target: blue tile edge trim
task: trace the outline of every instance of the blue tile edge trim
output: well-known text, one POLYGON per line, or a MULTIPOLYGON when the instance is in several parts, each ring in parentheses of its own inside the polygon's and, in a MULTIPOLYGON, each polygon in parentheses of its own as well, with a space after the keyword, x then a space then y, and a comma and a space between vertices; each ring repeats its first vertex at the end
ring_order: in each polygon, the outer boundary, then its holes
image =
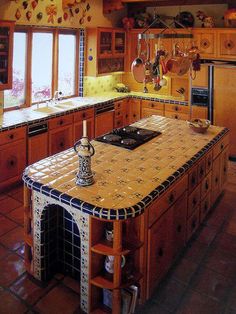
POLYGON ((151 192, 135 205, 131 207, 125 208, 115 209, 111 209, 99 207, 72 197, 55 189, 50 188, 37 182, 32 180, 28 175, 28 171, 29 167, 26 168, 23 174, 23 180, 25 184, 28 188, 39 192, 44 195, 51 197, 51 198, 73 207, 85 213, 93 216, 99 218, 113 220, 122 220, 138 216, 143 213, 146 207, 148 206, 164 193, 167 189, 186 173, 187 170, 193 165, 226 134, 230 131, 225 127, 217 136, 206 145, 188 161, 151 192))

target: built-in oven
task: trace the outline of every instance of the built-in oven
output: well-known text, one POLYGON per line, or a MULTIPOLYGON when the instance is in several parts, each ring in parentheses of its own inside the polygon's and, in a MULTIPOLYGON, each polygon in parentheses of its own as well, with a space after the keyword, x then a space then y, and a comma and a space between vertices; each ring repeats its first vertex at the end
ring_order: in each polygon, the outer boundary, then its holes
POLYGON ((208 88, 197 88, 193 87, 191 90, 191 101, 192 105, 204 106, 208 106, 209 104, 209 92, 208 88))

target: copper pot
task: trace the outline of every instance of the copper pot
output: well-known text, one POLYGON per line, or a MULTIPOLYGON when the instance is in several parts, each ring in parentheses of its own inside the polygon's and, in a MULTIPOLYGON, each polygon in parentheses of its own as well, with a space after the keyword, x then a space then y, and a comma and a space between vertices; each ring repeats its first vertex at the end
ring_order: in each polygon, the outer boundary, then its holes
POLYGON ((180 76, 181 76, 187 73, 190 68, 191 63, 188 57, 176 56, 178 57, 173 57, 167 61, 167 62, 166 66, 169 72, 174 73, 180 76))

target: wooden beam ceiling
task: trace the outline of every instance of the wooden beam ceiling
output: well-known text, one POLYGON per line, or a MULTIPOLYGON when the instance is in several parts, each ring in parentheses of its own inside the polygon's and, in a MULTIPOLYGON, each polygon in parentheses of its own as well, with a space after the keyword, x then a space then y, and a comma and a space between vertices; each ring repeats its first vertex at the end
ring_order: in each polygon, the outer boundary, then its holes
POLYGON ((167 6, 186 5, 215 4, 230 4, 233 8, 233 2, 235 2, 235 0, 157 0, 153 1, 147 0, 122 0, 122 2, 128 4, 128 7, 131 8, 133 7, 138 8, 150 7, 167 6))

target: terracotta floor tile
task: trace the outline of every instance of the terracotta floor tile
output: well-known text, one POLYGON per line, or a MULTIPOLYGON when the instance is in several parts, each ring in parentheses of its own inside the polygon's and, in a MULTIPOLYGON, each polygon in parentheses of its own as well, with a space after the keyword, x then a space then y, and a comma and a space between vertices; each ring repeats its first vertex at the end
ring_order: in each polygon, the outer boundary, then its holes
POLYGON ((188 284, 193 275, 197 269, 199 265, 191 260, 187 259, 183 257, 176 266, 173 271, 173 272, 172 276, 179 281, 184 282, 182 283, 188 284))
POLYGON ((11 211, 16 208, 20 207, 22 204, 22 203, 15 199, 9 196, 7 196, 7 197, 1 200, 0 201, 0 213, 5 214, 9 213, 11 211))
POLYGON ((167 309, 161 306, 161 305, 151 301, 149 301, 145 303, 146 304, 142 306, 138 306, 135 311, 135 314, 145 314, 143 313, 152 314, 166 314, 170 313, 167 309))
POLYGON ((80 294, 80 286, 79 282, 74 279, 70 278, 71 277, 66 276, 63 281, 63 284, 75 291, 76 293, 80 294))
POLYGON ((154 293, 152 297, 152 301, 159 303, 163 307, 170 311, 174 311, 177 307, 186 289, 186 285, 179 282, 173 279, 170 279, 154 293))
POLYGON ((202 294, 206 294, 206 295, 211 297, 217 301, 222 301, 226 297, 229 292, 229 290, 232 286, 233 282, 233 278, 227 278, 207 268, 201 268, 195 275, 192 281, 191 282, 191 289, 195 290, 202 294))
POLYGON ((181 314, 221 314, 222 312, 222 306, 220 303, 198 293, 199 292, 192 291, 190 290, 185 296, 182 301, 181 304, 176 313, 181 314))
POLYGON ((4 248, 1 244, 0 246, 0 259, 6 258, 4 257, 9 254, 10 254, 10 251, 6 248, 4 248))
POLYGON ((230 278, 234 278, 236 275, 236 257, 233 256, 228 252, 224 250, 221 250, 217 247, 207 255, 204 261, 204 265, 208 268, 215 271, 224 276, 230 278))
POLYGON ((5 217, 2 215, 0 215, 0 236, 1 236, 13 229, 17 226, 17 224, 9 219, 5 217))
POLYGON ((197 239, 200 242, 205 244, 209 246, 212 242, 216 236, 217 232, 218 232, 218 228, 217 228, 213 226, 205 226, 202 230, 197 239))
POLYGON ((0 200, 1 200, 7 197, 7 195, 3 193, 0 193, 0 200))
POLYGON ((236 311, 236 285, 234 285, 234 286, 231 290, 230 295, 228 301, 228 306, 236 311))
POLYGON ((196 263, 199 263, 203 258, 205 256, 208 249, 208 247, 207 245, 196 240, 192 242, 191 241, 187 248, 187 250, 185 254, 185 257, 191 260, 196 263))
POLYGON ((10 188, 7 192, 7 194, 11 196, 16 194, 21 193, 23 194, 24 187, 23 183, 22 183, 15 185, 16 186, 10 188))
POLYGON ((23 225, 24 223, 24 207, 22 206, 19 207, 13 210, 7 214, 5 215, 15 221, 17 223, 23 225))
POLYGON ((12 199, 13 198, 19 201, 23 204, 24 202, 24 196, 23 191, 20 191, 16 192, 16 193, 12 195, 12 199))
POLYGON ((19 226, 0 237, 0 243, 9 248, 10 249, 15 250, 22 246, 24 243, 24 228, 19 226))
POLYGON ((15 296, 9 292, 7 291, 2 291, 4 292, 0 292, 0 314, 14 314, 12 313, 18 314, 25 313, 25 312, 27 309, 26 305, 22 302, 15 296))
POLYGON ((56 280, 51 280, 47 287, 43 288, 38 285, 32 281, 26 273, 10 287, 11 292, 12 291, 22 299, 26 301, 30 304, 33 304, 37 301, 44 295, 56 284, 56 280))
POLYGON ((222 250, 228 251, 230 253, 235 256, 236 256, 236 235, 232 235, 224 232, 222 232, 218 234, 213 244, 216 247, 222 250))
POLYGON ((60 285, 58 286, 57 286, 53 289, 44 297, 36 304, 35 309, 41 314, 56 314, 54 313, 61 314, 72 314, 78 308, 80 304, 80 300, 78 294, 77 294, 70 289, 64 286, 65 285, 60 285))
POLYGON ((5 287, 10 285, 13 281, 17 279, 17 277, 21 275, 25 271, 24 262, 22 258, 17 255, 12 253, 13 254, 10 254, 5 258, 1 260, 0 261, 0 285, 5 286, 5 287))

